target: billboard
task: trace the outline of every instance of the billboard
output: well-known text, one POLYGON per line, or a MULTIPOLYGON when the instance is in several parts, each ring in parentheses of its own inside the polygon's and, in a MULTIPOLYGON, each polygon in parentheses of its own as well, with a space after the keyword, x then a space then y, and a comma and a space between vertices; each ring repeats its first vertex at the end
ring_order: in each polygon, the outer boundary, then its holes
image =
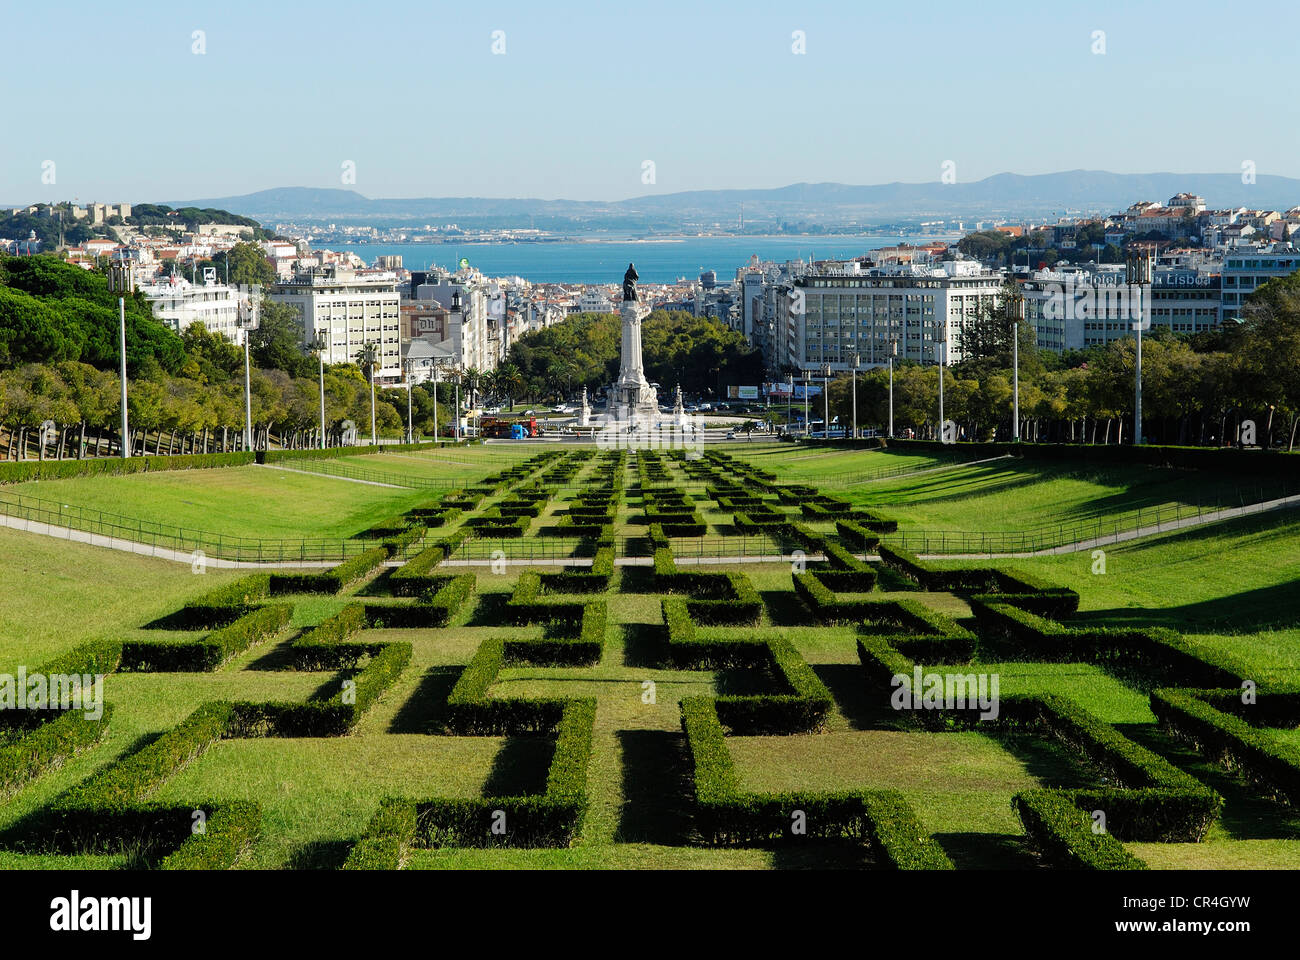
POLYGON ((770 382, 763 385, 764 392, 768 397, 784 399, 792 396, 792 386, 789 382, 783 381, 781 382, 770 382))
POLYGON ((727 389, 727 394, 729 399, 745 399, 754 400, 758 399, 759 393, 759 388, 755 385, 730 385, 727 389))
POLYGON ((806 398, 818 397, 822 391, 821 385, 815 384, 796 384, 794 387, 794 398, 800 400, 806 398))

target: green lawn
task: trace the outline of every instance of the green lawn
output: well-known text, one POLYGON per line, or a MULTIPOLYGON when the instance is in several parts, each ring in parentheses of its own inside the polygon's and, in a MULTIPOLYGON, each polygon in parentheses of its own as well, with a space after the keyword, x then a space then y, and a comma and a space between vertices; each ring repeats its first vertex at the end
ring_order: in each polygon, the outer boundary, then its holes
POLYGON ((174 532, 177 528, 232 537, 261 538, 337 538, 351 536, 387 518, 430 500, 433 495, 429 490, 395 489, 257 466, 162 472, 122 476, 74 478, 9 485, 0 490, 0 496, 14 494, 43 499, 47 509, 63 509, 75 516, 78 508, 161 525, 174 532))
MULTIPOLYGON (((437 721, 447 693, 483 641, 494 636, 542 636, 543 625, 507 626, 500 609, 521 571, 512 565, 504 575, 474 566, 478 595, 446 628, 366 630, 363 640, 410 642, 412 661, 347 737, 222 740, 162 784, 150 799, 183 804, 221 797, 256 800, 263 810, 262 834, 242 866, 249 868, 330 868, 338 866, 384 796, 478 797, 541 791, 553 749, 548 737, 446 737, 437 721)), ((745 849, 703 848, 693 831, 690 761, 681 731, 679 701, 688 696, 772 691, 775 678, 757 670, 679 670, 667 665, 659 601, 646 568, 620 568, 604 596, 611 618, 600 663, 573 667, 511 665, 501 671, 488 696, 594 697, 597 701, 587 813, 571 849, 449 849, 413 851, 411 869, 749 869, 872 866, 860 847, 814 842, 745 849)), ((866 680, 856 654, 857 627, 814 624, 793 588, 788 562, 698 567, 744 572, 765 602, 760 626, 698 626, 703 638, 787 638, 833 695, 824 732, 786 736, 729 736, 726 743, 744 790, 898 789, 959 868, 1032 868, 1010 800, 1023 789, 1095 785, 1097 774, 1056 744, 1023 732, 923 732, 866 680)), ((1094 574, 1092 553, 978 562, 1025 570, 1080 591, 1082 622, 1172 626, 1205 646, 1230 650, 1266 679, 1300 679, 1300 513, 1279 512, 1105 548, 1106 573, 1094 574)), ((868 450, 839 452, 756 441, 725 448, 790 482, 815 483, 899 518, 903 529, 1016 530, 1018 524, 1112 518, 1225 490, 1229 481, 1147 468, 1070 473, 1008 461, 951 468, 940 458, 868 450), (856 482, 898 468, 935 472, 856 482)), ((183 635, 145 625, 242 572, 211 569, 200 577, 189 566, 0 528, 0 672, 34 666, 90 637, 162 638, 183 635)), ((429 500, 435 491, 384 487, 280 470, 244 468, 30 483, 0 490, 235 536, 342 537, 429 500)), ((1145 692, 1090 663, 992 662, 960 669, 998 674, 1000 694, 1063 693, 1137 742, 1161 754, 1226 796, 1225 815, 1202 844, 1129 844, 1155 868, 1300 867, 1300 817, 1158 730, 1145 692)), ((215 700, 303 700, 336 676, 283 669, 285 645, 360 594, 386 602, 383 576, 334 596, 292 596, 292 627, 209 673, 140 673, 109 676, 104 690, 115 711, 104 740, 0 803, 0 832, 154 734, 169 730, 203 703, 215 700)), ((533 447, 469 448, 345 458, 331 463, 414 479, 473 480, 537 453, 533 447)), ((115 869, 132 864, 126 854, 66 857, 20 852, 0 846, 0 868, 115 869)), ((924 593, 887 570, 872 598, 910 598, 970 625, 968 603, 949 593, 924 593)), ((620 537, 645 535, 631 467, 615 530, 620 537)), ((552 501, 536 525, 556 522, 564 501, 552 501)), ((1293 729, 1272 732, 1280 742, 1300 743, 1293 729)), ((717 533, 730 518, 704 510, 717 533)), ((666 468, 681 483, 685 474, 671 461, 666 468)))
POLYGON ((211 568, 202 576, 196 575, 189 564, 175 563, 0 528, 0 670, 10 671, 20 664, 32 668, 90 638, 137 628, 175 609, 186 599, 215 588, 238 576, 238 572, 211 568))

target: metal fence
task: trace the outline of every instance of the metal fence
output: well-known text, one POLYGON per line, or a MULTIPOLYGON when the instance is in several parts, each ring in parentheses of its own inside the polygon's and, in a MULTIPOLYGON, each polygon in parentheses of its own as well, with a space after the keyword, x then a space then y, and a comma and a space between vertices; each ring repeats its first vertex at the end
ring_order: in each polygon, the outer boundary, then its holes
POLYGON ((884 544, 913 553, 935 554, 1028 553, 1065 548, 1078 544, 1106 545, 1133 539, 1137 530, 1155 534, 1191 527, 1209 515, 1236 510, 1231 516, 1252 516, 1272 509, 1268 504, 1280 500, 1287 506, 1300 507, 1300 491, 1293 490, 1274 495, 1261 493, 1258 499, 1198 505, 1171 504, 1139 509, 1092 520, 1041 526, 1021 531, 985 533, 923 530, 904 530, 882 537, 884 544))
MULTIPOLYGON (((256 538, 238 537, 133 518, 37 498, 4 493, 0 495, 0 516, 22 522, 29 530, 32 525, 45 525, 149 547, 156 551, 171 551, 192 555, 201 552, 205 557, 236 561, 272 563, 341 561, 377 546, 380 541, 366 538, 256 538)), ((400 555, 405 556, 419 549, 418 542, 404 549, 400 555)))

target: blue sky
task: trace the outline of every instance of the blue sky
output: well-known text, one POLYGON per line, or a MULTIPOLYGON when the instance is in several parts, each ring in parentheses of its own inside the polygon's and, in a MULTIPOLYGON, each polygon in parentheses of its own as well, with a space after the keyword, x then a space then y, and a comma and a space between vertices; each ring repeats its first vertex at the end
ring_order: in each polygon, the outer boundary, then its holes
POLYGON ((1261 174, 1300 176, 1300 129, 1295 122, 1297 4, 1284 2, 1090 2, 1086 4, 678 2, 434 3, 249 3, 19 4, 5 7, 7 97, 0 132, 0 200, 172 200, 225 196, 280 186, 339 187, 344 161, 355 163, 354 189, 372 197, 479 196, 608 199, 695 189, 773 187, 801 181, 864 183, 937 180, 947 159, 963 182, 1000 172, 1039 173, 1082 168, 1129 172, 1237 172, 1248 158, 1261 174), (55 161, 55 184, 40 182, 46 160, 55 161), (495 30, 505 33, 505 55, 491 52, 495 30), (792 53, 794 30, 806 37, 806 54, 792 53), (193 53, 195 30, 205 31, 206 53, 193 53), (1105 31, 1105 54, 1092 53, 1096 30, 1105 31), (642 183, 645 160, 655 162, 655 183, 642 183))

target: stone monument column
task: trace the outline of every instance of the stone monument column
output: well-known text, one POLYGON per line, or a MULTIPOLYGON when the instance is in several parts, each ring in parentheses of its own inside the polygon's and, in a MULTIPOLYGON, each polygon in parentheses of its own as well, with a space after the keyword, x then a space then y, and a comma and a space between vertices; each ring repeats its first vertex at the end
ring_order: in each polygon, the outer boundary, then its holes
POLYGON ((658 414, 657 393, 649 384, 644 373, 642 352, 641 321, 648 311, 639 300, 636 283, 639 278, 634 266, 630 263, 623 282, 623 297, 620 308, 622 326, 619 376, 615 384, 615 415, 618 420, 642 424, 653 424, 658 414))

